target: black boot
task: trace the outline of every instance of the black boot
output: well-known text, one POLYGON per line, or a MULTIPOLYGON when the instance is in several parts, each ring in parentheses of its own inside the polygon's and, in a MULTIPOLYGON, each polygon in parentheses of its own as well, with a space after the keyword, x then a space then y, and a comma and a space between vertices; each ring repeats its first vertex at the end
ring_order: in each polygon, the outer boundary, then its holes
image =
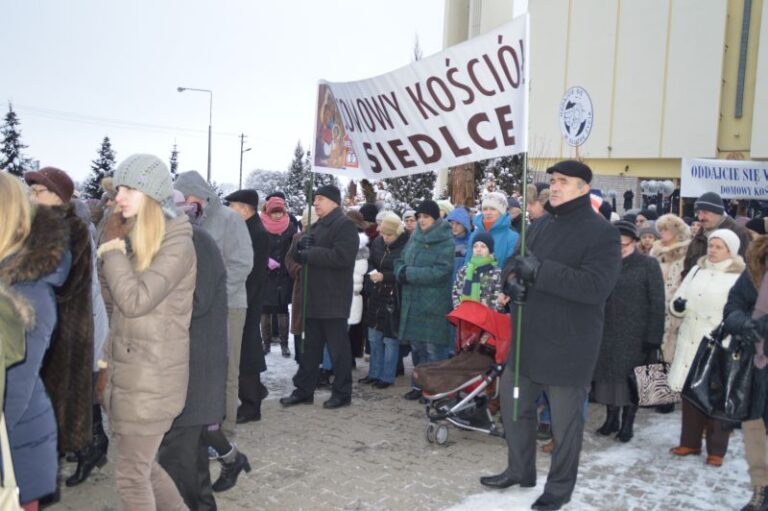
POLYGON ((272 329, 271 318, 269 314, 261 314, 261 320, 260 325, 263 347, 264 353, 267 354, 270 352, 272 336, 272 329))
POLYGON ((251 467, 246 456, 237 450, 236 446, 232 445, 230 452, 219 458, 221 465, 221 472, 219 477, 216 482, 212 485, 213 492, 222 492, 230 489, 235 486, 240 472, 244 470, 247 473, 251 471, 251 467))
POLYGON ((633 436, 633 425, 638 407, 635 405, 631 405, 622 407, 621 427, 617 436, 616 435, 617 440, 625 443, 630 441, 633 436))
POLYGON ((76 453, 75 453, 78 464, 75 471, 65 482, 67 487, 77 486, 86 480, 95 467, 103 467, 107 462, 107 455, 109 441, 102 424, 101 408, 99 404, 93 405, 93 438, 91 444, 76 453))
POLYGON ((747 505, 740 510, 742 511, 768 511, 768 487, 764 486, 755 486, 753 489, 753 496, 747 505))
POLYGON ((595 432, 598 434, 604 436, 608 436, 619 431, 620 427, 620 407, 611 405, 607 406, 606 418, 604 424, 595 432))
POLYGON ((71 487, 79 485, 87 479, 94 468, 97 467, 101 468, 107 463, 106 452, 100 449, 92 444, 76 453, 77 459, 77 467, 73 475, 66 479, 65 483, 67 487, 71 487))
POLYGON ((317 388, 328 388, 332 386, 332 381, 331 383, 330 377, 332 376, 333 372, 329 370, 321 369, 319 379, 317 384, 317 388))

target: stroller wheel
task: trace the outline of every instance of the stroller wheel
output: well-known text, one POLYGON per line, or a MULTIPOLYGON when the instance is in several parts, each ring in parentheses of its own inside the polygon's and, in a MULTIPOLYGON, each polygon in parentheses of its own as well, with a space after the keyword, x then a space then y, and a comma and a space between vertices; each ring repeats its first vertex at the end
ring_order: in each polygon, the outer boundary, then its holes
POLYGON ((436 439, 436 431, 437 427, 434 423, 430 422, 426 425, 425 434, 426 440, 430 443, 434 443, 436 439))
POLYGON ((443 445, 447 442, 448 436, 448 428, 446 424, 442 424, 437 426, 435 434, 435 442, 439 445, 443 445))

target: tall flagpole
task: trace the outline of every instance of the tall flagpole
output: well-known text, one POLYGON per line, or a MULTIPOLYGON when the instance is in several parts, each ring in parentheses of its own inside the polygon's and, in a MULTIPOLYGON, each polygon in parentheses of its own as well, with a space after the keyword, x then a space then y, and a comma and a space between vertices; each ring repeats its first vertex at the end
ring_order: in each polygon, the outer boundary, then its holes
MULTIPOLYGON (((518 303, 516 309, 515 340, 514 379, 513 396, 513 420, 518 420, 519 390, 519 381, 520 355, 522 332, 523 310, 523 303, 518 303)), ((520 245, 520 256, 524 257, 526 254, 526 240, 527 224, 525 216, 527 211, 528 160, 528 155, 527 151, 523 153, 523 164, 522 183, 523 197, 522 208, 523 222, 521 222, 520 245)))

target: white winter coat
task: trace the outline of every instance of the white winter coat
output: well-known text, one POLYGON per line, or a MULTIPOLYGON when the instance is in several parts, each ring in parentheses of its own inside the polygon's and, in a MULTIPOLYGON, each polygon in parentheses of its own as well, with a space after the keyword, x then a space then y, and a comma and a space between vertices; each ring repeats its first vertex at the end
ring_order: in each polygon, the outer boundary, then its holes
POLYGON ((668 381, 672 390, 681 391, 700 343, 704 335, 709 334, 722 320, 722 314, 730 289, 745 268, 745 264, 741 256, 718 263, 710 263, 704 255, 687 275, 669 303, 669 311, 672 315, 683 318, 678 334, 674 358, 671 366, 668 381), (676 299, 681 297, 687 300, 686 307, 682 314, 674 311, 673 304, 676 299))
POLYGON ((370 252, 368 247, 369 239, 367 235, 361 232, 359 235, 359 248, 356 257, 353 276, 353 295, 350 312, 348 320, 348 325, 354 325, 358 324, 362 321, 363 305, 363 299, 361 295, 363 286, 364 278, 368 270, 368 259, 370 252))

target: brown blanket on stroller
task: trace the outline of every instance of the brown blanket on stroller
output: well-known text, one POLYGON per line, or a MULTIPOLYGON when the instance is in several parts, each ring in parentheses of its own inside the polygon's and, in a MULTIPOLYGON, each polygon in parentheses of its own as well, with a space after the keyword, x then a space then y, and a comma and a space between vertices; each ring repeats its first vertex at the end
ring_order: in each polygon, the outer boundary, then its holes
POLYGON ((422 364, 416 367, 413 372, 415 383, 426 394, 435 394, 447 392, 461 386, 472 378, 483 373, 495 362, 492 355, 475 351, 464 351, 451 358, 443 361, 422 364))

